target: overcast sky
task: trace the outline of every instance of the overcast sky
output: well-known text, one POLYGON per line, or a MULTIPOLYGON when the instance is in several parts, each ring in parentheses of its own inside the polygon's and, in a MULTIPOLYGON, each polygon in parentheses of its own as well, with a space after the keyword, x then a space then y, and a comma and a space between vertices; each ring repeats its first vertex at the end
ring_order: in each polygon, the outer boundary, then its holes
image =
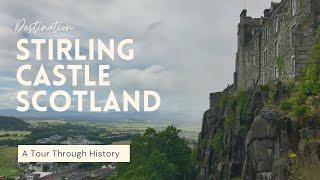
MULTIPOLYGON (((260 17, 264 9, 270 7, 271 0, 249 0, 245 3, 241 0, 158 0, 110 0, 104 1, 98 0, 82 1, 78 0, 48 1, 25 0, 21 1, 13 0, 2 0, 0 6, 0 109, 15 109, 17 104, 16 99, 17 90, 27 89, 18 85, 15 78, 16 71, 19 64, 16 59, 16 41, 20 38, 78 38, 82 39, 95 38, 108 39, 113 38, 118 39, 133 38, 135 43, 135 60, 129 63, 114 62, 111 66, 111 78, 112 88, 119 90, 135 90, 152 89, 160 94, 162 102, 160 112, 167 114, 182 114, 186 120, 201 121, 202 113, 208 108, 210 92, 220 91, 225 88, 228 84, 232 84, 237 40, 236 34, 240 11, 246 6, 249 16, 260 17), (29 23, 37 19, 48 24, 59 20, 76 28, 70 33, 42 33, 34 35, 14 32, 16 22, 19 17, 25 18, 29 23)), ((102 98, 107 89, 97 88, 98 94, 102 98)), ((32 92, 38 88, 28 89, 32 92)))

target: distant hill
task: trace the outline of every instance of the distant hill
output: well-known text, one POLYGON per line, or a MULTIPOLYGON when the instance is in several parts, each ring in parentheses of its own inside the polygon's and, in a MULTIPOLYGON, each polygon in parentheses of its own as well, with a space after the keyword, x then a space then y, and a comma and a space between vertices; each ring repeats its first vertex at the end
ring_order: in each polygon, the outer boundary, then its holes
POLYGON ((46 112, 38 112, 34 110, 30 110, 27 112, 19 112, 15 110, 5 109, 0 109, 0 114, 4 116, 12 116, 25 119, 26 120, 42 120, 46 119, 51 120, 103 120, 111 121, 112 120, 114 121, 131 119, 129 120, 161 120, 159 121, 167 120, 171 120, 177 122, 187 122, 185 121, 195 122, 199 118, 193 116, 190 114, 173 113, 153 112, 120 112, 122 113, 116 112, 78 112, 74 111, 60 112, 56 112, 50 109, 46 112))
POLYGON ((28 129, 29 125, 29 124, 22 120, 18 118, 14 117, 4 116, 0 116, 0 129, 11 130, 24 130, 28 129))

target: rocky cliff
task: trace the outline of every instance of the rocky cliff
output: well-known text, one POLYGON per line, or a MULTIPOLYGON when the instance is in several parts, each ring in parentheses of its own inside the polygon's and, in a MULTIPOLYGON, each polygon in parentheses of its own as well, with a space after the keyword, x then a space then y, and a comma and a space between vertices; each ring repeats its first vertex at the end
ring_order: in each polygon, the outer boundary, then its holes
POLYGON ((300 158, 305 158, 314 159, 315 162, 319 162, 320 150, 320 144, 317 140, 312 142, 302 139, 317 139, 319 133, 318 129, 310 122, 303 126, 296 120, 292 118, 286 113, 278 109, 280 100, 286 96, 288 89, 284 86, 278 84, 271 88, 267 87, 261 87, 243 92, 235 92, 229 89, 219 93, 214 93, 210 95, 210 108, 203 114, 202 130, 199 136, 199 142, 197 152, 197 179, 245 179, 252 180, 259 179, 263 180, 276 179, 290 179, 293 175, 296 161, 301 161, 300 158), (312 143, 308 147, 313 147, 308 149, 305 143, 312 143))

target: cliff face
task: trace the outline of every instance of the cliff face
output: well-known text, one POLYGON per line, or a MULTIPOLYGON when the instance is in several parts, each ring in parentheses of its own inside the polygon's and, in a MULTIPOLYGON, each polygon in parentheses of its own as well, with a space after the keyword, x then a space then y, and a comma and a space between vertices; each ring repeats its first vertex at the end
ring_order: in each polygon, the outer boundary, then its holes
POLYGON ((245 92, 241 92, 237 94, 227 91, 220 93, 211 94, 210 99, 210 108, 204 113, 203 118, 202 130, 199 136, 199 144, 197 154, 197 175, 198 179, 247 179, 251 180, 259 179, 263 180, 276 179, 288 179, 291 169, 290 165, 291 161, 290 156, 290 152, 299 152, 298 144, 301 144, 299 126, 285 114, 278 109, 277 105, 280 99, 286 94, 286 90, 280 87, 276 87, 271 93, 260 88, 245 92))
POLYGON ((283 1, 279 4, 273 2, 271 10, 265 10, 265 16, 260 24, 258 20, 246 16, 246 9, 241 13, 238 34, 238 48, 234 78, 235 89, 245 89, 245 92, 235 92, 232 86, 219 93, 210 94, 210 107, 204 114, 197 152, 197 179, 243 179, 247 180, 292 179, 319 179, 320 175, 320 68, 320 28, 316 34, 316 28, 319 24, 319 0, 298 2, 296 16, 292 16, 292 1, 283 1), (267 54, 274 54, 277 56, 271 56, 267 54), (277 32, 273 32, 276 26, 277 32))

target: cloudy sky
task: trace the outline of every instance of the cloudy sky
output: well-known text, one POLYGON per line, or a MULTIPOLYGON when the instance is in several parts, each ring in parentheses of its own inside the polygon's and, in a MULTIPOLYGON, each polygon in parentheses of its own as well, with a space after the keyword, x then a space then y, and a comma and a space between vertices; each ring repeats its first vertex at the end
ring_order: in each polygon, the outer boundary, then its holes
MULTIPOLYGON (((129 91, 149 89, 157 91, 161 97, 162 103, 159 112, 165 114, 181 114, 184 120, 200 121, 203 111, 208 108, 209 98, 209 93, 224 89, 228 84, 232 84, 236 46, 237 25, 241 10, 246 7, 250 16, 260 17, 264 9, 270 7, 271 0, 249 0, 245 3, 241 0, 202 0, 198 1, 192 0, 110 0, 102 1, 98 0, 82 1, 78 0, 56 1, 49 1, 32 0, 28 1, 2 0, 0 5, 0 109, 15 109, 17 105, 16 96, 17 90, 27 89, 31 92, 44 87, 25 88, 18 85, 16 81, 16 69, 22 64, 16 60, 16 41, 21 38, 78 38, 85 40, 92 38, 109 39, 113 38, 118 40, 128 38, 134 39, 135 60, 129 63, 118 61, 111 63, 111 85, 117 92, 124 89, 129 91), (22 17, 26 19, 28 24, 37 20, 50 24, 58 20, 75 27, 71 33, 45 33, 31 34, 14 31, 17 19, 22 17)), ((101 100, 108 89, 104 88, 96 88, 101 100)), ((53 63, 44 62, 47 67, 52 67, 53 63)), ((82 51, 86 51, 87 45, 83 44, 82 51)), ((70 86, 63 89, 70 91, 70 86)), ((54 88, 47 91, 54 91, 54 88)), ((35 63, 35 67, 40 65, 35 63)))

